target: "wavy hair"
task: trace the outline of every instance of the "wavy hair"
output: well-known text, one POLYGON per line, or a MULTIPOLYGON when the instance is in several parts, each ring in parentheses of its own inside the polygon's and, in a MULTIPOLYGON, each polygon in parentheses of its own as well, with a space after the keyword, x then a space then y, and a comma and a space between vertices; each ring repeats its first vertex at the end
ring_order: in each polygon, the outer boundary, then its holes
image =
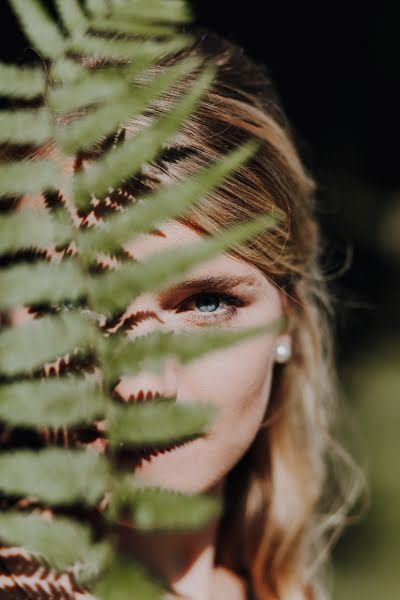
MULTIPOLYGON (((316 217, 316 183, 303 164, 296 146, 295 136, 266 67, 253 62, 238 45, 208 30, 196 28, 196 40, 193 45, 169 57, 146 73, 144 78, 150 78, 179 59, 192 55, 201 59, 200 69, 211 61, 217 66, 216 77, 193 115, 184 124, 157 161, 146 168, 146 173, 134 178, 127 187, 133 196, 139 191, 156 189, 160 184, 184 179, 212 160, 217 159, 249 137, 255 136, 264 142, 254 157, 201 202, 201 206, 193 206, 178 220, 202 234, 209 234, 265 213, 275 214, 281 219, 278 226, 258 236, 231 253, 257 267, 286 297, 293 353, 290 363, 275 365, 269 403, 260 429, 249 449, 228 475, 225 486, 225 511, 218 531, 216 564, 223 565, 245 578, 258 600, 323 600, 329 596, 326 578, 330 547, 346 522, 346 515, 359 493, 361 474, 350 456, 335 440, 332 434, 338 412, 338 384, 334 361, 334 299, 323 274, 321 264, 323 245, 316 217)), ((147 111, 127 124, 127 135, 133 134, 169 109, 193 79, 188 77, 147 111)))
MULTIPOLYGON (((334 361, 334 298, 328 287, 321 265, 323 243, 316 216, 316 183, 300 158, 294 132, 288 121, 276 90, 266 67, 252 61, 238 45, 208 30, 194 28, 195 40, 192 45, 164 58, 140 76, 143 83, 184 57, 194 56, 202 60, 191 74, 157 100, 143 113, 131 119, 117 135, 133 135, 170 110, 205 65, 212 61, 216 66, 216 76, 196 110, 162 151, 158 159, 124 184, 108 208, 99 202, 88 214, 79 213, 83 227, 120 203, 134 202, 141 193, 154 190, 166 183, 183 180, 250 137, 256 136, 263 142, 255 155, 198 205, 193 205, 178 220, 201 234, 211 234, 267 212, 279 217, 278 226, 264 232, 231 253, 260 269, 285 297, 294 356, 285 364, 275 364, 269 402, 262 424, 249 449, 227 476, 224 489, 225 509, 217 532, 216 564, 225 566, 245 578, 257 600, 324 600, 329 597, 327 578, 330 548, 345 524, 347 514, 359 493, 360 472, 348 454, 335 440, 332 433, 338 414, 338 384, 334 361)), ((101 69, 104 61, 80 58, 86 66, 101 69)), ((94 155, 91 150, 76 161, 76 170, 94 155)), ((38 152, 46 154, 50 149, 43 148, 38 152)), ((105 146, 99 143, 98 154, 105 146)))

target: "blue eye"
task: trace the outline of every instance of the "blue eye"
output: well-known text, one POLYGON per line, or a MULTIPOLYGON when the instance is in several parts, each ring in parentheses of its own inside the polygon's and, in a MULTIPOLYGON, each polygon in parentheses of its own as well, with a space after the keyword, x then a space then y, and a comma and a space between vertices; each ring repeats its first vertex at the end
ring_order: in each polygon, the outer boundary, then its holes
POLYGON ((211 291, 212 292, 202 292, 191 297, 183 302, 180 308, 180 312, 186 309, 186 312, 192 313, 191 318, 200 323, 220 322, 229 320, 235 316, 238 310, 238 307, 243 306, 244 302, 238 297, 224 293, 211 291), (198 310, 189 310, 193 303, 198 310), (221 304, 226 306, 221 308, 221 304))
POLYGON ((197 299, 196 300, 196 305, 202 313, 207 311, 207 309, 211 309, 216 306, 220 304, 220 294, 210 293, 212 294, 204 294, 198 295, 197 299), (207 307, 203 310, 199 305, 202 305, 207 307), (218 301, 212 300, 216 298, 217 296, 219 299, 218 301))

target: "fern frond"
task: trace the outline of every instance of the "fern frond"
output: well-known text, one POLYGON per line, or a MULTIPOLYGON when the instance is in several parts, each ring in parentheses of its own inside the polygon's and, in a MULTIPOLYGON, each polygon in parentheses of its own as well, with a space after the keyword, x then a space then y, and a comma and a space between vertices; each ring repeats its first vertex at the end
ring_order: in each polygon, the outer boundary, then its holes
POLYGON ((204 526, 211 520, 220 515, 223 506, 220 499, 207 494, 187 494, 159 487, 150 487, 140 482, 140 478, 126 477, 114 488, 110 505, 107 509, 107 517, 112 520, 116 518, 121 507, 129 507, 132 511, 132 518, 135 526, 142 530, 177 530, 182 529, 187 530, 191 529, 195 530, 204 526))
POLYGON ((122 182, 135 175, 144 163, 154 160, 161 150, 164 143, 175 133, 178 128, 195 108, 213 76, 213 69, 207 68, 197 80, 190 90, 171 112, 157 120, 155 124, 142 131, 116 148, 109 151, 84 173, 78 173, 74 179, 73 189, 74 193, 74 201, 78 208, 83 208, 92 194, 99 196, 104 195, 110 188, 119 186, 122 182))
POLYGON ((119 15, 146 21, 182 23, 186 23, 192 19, 192 14, 187 3, 182 0, 169 0, 165 3, 153 0, 137 0, 133 3, 129 0, 110 0, 110 6, 112 11, 119 15))
POLYGON ((105 72, 91 73, 81 72, 78 80, 73 83, 68 82, 68 86, 61 87, 57 87, 49 91, 48 97, 49 105, 54 112, 67 112, 75 110, 88 105, 116 98, 128 92, 128 82, 119 74, 109 70, 105 72))
POLYGON ((69 427, 77 425, 91 424, 95 419, 105 415, 107 399, 99 388, 98 382, 80 377, 68 377, 57 379, 50 378, 39 380, 17 382, 0 386, 0 418, 2 422, 11 427, 69 427))
POLYGON ((94 35, 87 34, 77 39, 70 41, 69 47, 72 52, 94 57, 115 60, 132 60, 136 61, 149 60, 154 61, 168 53, 180 50, 187 45, 191 38, 188 36, 175 36, 169 40, 162 42, 157 42, 149 40, 142 41, 130 40, 110 39, 94 35))
POLYGON ((187 244, 183 247, 173 248, 163 253, 152 256, 142 263, 123 263, 118 270, 103 273, 90 281, 88 290, 90 301, 95 309, 100 312, 115 312, 124 308, 137 296, 145 291, 152 290, 156 291, 176 282, 195 266, 213 257, 222 251, 226 251, 236 245, 253 237, 258 233, 273 226, 277 222, 271 215, 263 215, 250 222, 240 223, 228 230, 224 230, 215 235, 194 243, 187 244))
POLYGON ((41 263, 30 265, 19 265, 0 271, 0 308, 10 308, 14 305, 22 305, 43 302, 56 302, 64 299, 75 300, 84 294, 85 284, 81 269, 76 261, 72 259, 58 264, 41 263), (29 286, 25 285, 29 281, 29 286))
POLYGON ((15 98, 20 98, 30 100, 44 94, 45 88, 45 77, 44 73, 41 69, 34 67, 23 67, 5 64, 0 64, 0 96, 15 98))
POLYGON ((48 190, 56 190, 60 187, 61 173, 60 169, 54 161, 42 159, 38 159, 30 161, 24 160, 7 163, 0 163, 0 197, 5 196, 29 194, 31 195, 38 194, 48 190))
POLYGON ((55 4, 59 14, 65 26, 73 37, 88 27, 88 21, 83 12, 77 0, 55 0, 55 4))
POLYGON ((111 448, 117 448, 122 444, 129 446, 136 446, 156 444, 165 444, 203 435, 208 429, 216 413, 215 407, 210 404, 179 405, 168 400, 126 405, 111 404, 108 411, 107 429, 109 441, 111 448))
POLYGON ((152 574, 137 561, 122 556, 118 556, 103 576, 101 580, 96 583, 93 588, 93 594, 98 598, 102 600, 131 600, 134 598, 146 600, 163 600, 167 591, 165 586, 152 574), (132 592, 134 589, 134 597, 132 592))
POLYGON ((110 10, 110 6, 108 0, 85 0, 85 7, 88 12, 94 17, 106 17, 110 16, 109 14, 110 10))
POLYGON ((55 244, 63 244, 71 239, 73 230, 70 222, 65 218, 56 220, 48 212, 31 209, 25 209, 19 213, 0 216, 0 253, 10 253, 22 248, 35 247, 39 249, 43 249, 55 244))
MULTIPOLYGON (((51 78, 56 81, 66 83, 71 83, 88 74, 88 69, 71 58, 65 56, 61 56, 53 62, 50 69, 51 78)), ((49 93, 53 93, 53 89, 49 89, 49 93)))
POLYGON ((22 546, 27 550, 38 554, 45 558, 54 569, 65 570, 72 566, 76 561, 91 562, 95 556, 104 560, 108 546, 103 542, 96 544, 91 543, 91 533, 90 528, 67 517, 60 516, 49 518, 43 515, 33 513, 29 514, 22 514, 18 511, 11 510, 0 514, 0 537, 3 543, 22 546))
POLYGON ((107 460, 94 450, 73 450, 53 447, 40 450, 25 450, 9 451, 0 456, 0 489, 2 493, 18 496, 34 496, 38 501, 55 505, 63 505, 82 502, 93 507, 109 488, 110 482, 110 466, 107 460), (63 476, 59 477, 60 472, 63 476))
POLYGON ((46 58, 55 58, 63 53, 65 49, 65 39, 55 23, 42 6, 37 0, 9 0, 18 18, 26 36, 33 44, 36 49, 46 58))
POLYGON ((114 102, 106 104, 92 111, 67 128, 61 130, 56 137, 59 147, 67 154, 73 154, 82 150, 88 150, 97 141, 113 132, 129 118, 134 117, 145 109, 158 96, 167 90, 183 77, 188 75, 198 64, 198 60, 188 59, 177 64, 158 77, 149 85, 138 88, 135 93, 131 90, 124 96, 116 97, 114 102))
POLYGON ((282 333, 287 325, 286 317, 281 317, 265 324, 234 330, 226 330, 214 326, 208 331, 194 335, 183 333, 162 332, 156 331, 144 336, 140 336, 129 342, 125 340, 121 343, 117 338, 110 340, 105 350, 105 360, 111 361, 104 367, 107 378, 111 380, 120 374, 132 375, 144 368, 158 373, 166 357, 173 355, 177 357, 183 365, 199 358, 208 352, 223 349, 251 338, 255 336, 270 333, 282 333))
POLYGON ((121 18, 113 18, 105 19, 100 18, 92 20, 91 24, 91 28, 100 32, 113 32, 121 34, 130 35, 162 36, 170 36, 176 34, 176 28, 170 25, 149 23, 137 21, 128 21, 121 18))
POLYGON ((38 146, 50 138, 52 134, 51 119, 50 112, 45 108, 32 110, 26 109, 15 111, 10 111, 4 110, 0 112, 0 143, 25 144, 33 144, 38 146))
POLYGON ((188 180, 169 185, 161 189, 138 198, 138 203, 128 207, 123 211, 110 216, 100 228, 92 228, 79 233, 78 238, 79 249, 82 254, 87 253, 91 254, 96 251, 112 252, 135 236, 152 231, 157 224, 183 214, 188 207, 202 199, 208 194, 250 157, 259 145, 256 140, 251 140, 226 155, 223 161, 218 160, 191 176, 188 180))
POLYGON ((46 316, 23 325, 5 330, 0 335, 0 372, 10 375, 32 370, 47 362, 72 351, 77 347, 87 349, 91 343, 101 344, 102 340, 96 328, 85 318, 78 314, 67 313, 57 316, 46 316))

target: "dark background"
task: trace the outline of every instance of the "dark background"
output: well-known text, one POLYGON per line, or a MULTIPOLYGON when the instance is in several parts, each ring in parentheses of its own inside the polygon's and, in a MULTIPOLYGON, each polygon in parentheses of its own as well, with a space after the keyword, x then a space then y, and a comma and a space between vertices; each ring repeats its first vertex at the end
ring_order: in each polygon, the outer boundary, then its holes
MULTIPOLYGON (((210 28, 240 44, 252 58, 268 67, 298 140, 298 145, 304 161, 318 182, 317 213, 325 241, 323 267, 336 299, 336 335, 337 357, 343 397, 353 414, 353 439, 348 440, 369 479, 369 507, 364 517, 348 529, 335 549, 335 600, 377 599, 396 600, 400 597, 400 579, 398 575, 400 520, 400 476, 397 457, 400 450, 396 423, 400 423, 400 220, 399 119, 400 93, 400 52, 399 47, 400 3, 386 0, 371 4, 352 2, 317 3, 273 2, 250 0, 246 2, 192 0, 197 24, 210 28)), ((5 0, 0 7, 0 52, 3 61, 19 62, 35 60, 5 0)))

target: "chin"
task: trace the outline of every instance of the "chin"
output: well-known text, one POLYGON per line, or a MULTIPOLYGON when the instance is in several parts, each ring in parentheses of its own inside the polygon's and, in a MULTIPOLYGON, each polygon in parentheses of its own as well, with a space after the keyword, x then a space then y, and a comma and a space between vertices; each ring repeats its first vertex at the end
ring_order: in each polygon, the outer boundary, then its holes
POLYGON ((134 474, 138 481, 148 485, 154 485, 186 493, 203 493, 213 489, 223 478, 224 474, 221 470, 222 456, 220 459, 211 451, 210 440, 206 438, 197 438, 185 442, 165 447, 155 447, 148 449, 139 449, 127 459, 134 474))

